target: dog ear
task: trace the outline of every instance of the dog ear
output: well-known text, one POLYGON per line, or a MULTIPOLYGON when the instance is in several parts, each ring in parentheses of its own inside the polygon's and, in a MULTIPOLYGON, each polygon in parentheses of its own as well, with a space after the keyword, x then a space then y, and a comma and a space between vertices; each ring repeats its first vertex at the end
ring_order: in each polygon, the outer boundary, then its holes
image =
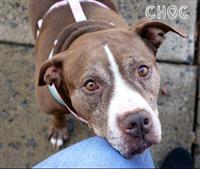
POLYGON ((183 37, 187 37, 186 33, 183 31, 177 28, 174 28, 166 24, 161 22, 148 19, 144 18, 137 22, 135 26, 131 28, 131 31, 133 31, 140 35, 149 46, 156 52, 159 47, 165 39, 164 35, 168 32, 171 31, 178 34, 183 37))
POLYGON ((64 58, 64 54, 62 53, 60 53, 54 56, 50 59, 45 61, 42 65, 40 69, 39 74, 38 85, 41 86, 48 84, 50 85, 54 84, 58 87, 59 86, 62 79, 62 66, 64 58))

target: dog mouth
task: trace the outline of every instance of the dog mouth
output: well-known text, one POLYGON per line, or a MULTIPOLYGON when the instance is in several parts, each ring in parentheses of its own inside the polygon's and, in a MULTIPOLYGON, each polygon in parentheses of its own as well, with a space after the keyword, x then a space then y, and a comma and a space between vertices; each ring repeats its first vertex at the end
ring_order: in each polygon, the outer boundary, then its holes
POLYGON ((148 141, 144 141, 137 147, 138 148, 134 150, 136 151, 133 151, 131 155, 133 156, 133 155, 137 154, 141 154, 143 152, 153 144, 151 142, 147 140, 148 141))
POLYGON ((143 153, 147 148, 151 147, 154 143, 153 143, 147 139, 145 138, 143 138, 137 145, 136 147, 130 149, 126 155, 125 156, 126 158, 130 158, 134 156, 135 155, 143 153))

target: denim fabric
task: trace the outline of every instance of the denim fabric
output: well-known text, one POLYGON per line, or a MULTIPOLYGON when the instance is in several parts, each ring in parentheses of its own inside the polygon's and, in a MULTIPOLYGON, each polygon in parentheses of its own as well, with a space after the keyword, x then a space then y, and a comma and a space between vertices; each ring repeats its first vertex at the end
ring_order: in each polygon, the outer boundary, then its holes
POLYGON ((113 149, 109 143, 104 139, 96 136, 85 140, 75 144, 59 152, 38 164, 33 168, 154 168, 154 165, 152 159, 151 154, 149 150, 147 150, 143 153, 139 155, 135 155, 133 158, 129 159, 124 158, 121 154, 114 149, 113 149))

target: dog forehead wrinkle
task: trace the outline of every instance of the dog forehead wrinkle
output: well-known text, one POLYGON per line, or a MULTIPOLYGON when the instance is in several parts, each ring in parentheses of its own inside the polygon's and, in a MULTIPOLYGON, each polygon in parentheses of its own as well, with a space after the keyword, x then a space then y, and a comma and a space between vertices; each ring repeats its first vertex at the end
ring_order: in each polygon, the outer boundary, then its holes
POLYGON ((91 76, 98 77, 102 80, 106 82, 108 84, 109 84, 111 80, 109 75, 108 74, 106 67, 104 66, 102 62, 100 62, 100 61, 96 63, 92 63, 91 65, 87 65, 90 66, 86 68, 88 69, 84 72, 83 77, 91 76))

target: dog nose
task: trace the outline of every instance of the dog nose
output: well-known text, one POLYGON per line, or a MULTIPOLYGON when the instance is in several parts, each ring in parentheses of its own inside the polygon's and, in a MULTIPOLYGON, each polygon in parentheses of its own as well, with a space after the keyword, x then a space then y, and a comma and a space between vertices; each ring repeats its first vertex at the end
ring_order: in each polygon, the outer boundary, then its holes
POLYGON ((139 136, 144 136, 144 135, 149 133, 150 131, 152 122, 151 117, 148 112, 142 111, 140 112, 134 113, 130 113, 124 117, 124 119, 122 121, 122 126, 125 133, 134 137, 139 136))

